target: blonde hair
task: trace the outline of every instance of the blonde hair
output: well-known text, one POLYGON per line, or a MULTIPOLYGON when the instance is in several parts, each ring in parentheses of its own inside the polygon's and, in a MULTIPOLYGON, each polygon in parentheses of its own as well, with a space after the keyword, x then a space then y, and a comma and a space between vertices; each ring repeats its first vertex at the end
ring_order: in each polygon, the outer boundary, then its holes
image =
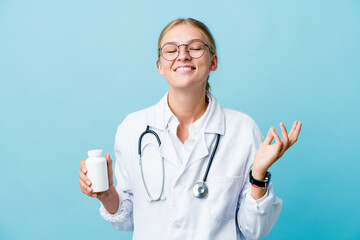
MULTIPOLYGON (((180 24, 187 24, 192 26, 198 29, 201 33, 201 34, 205 39, 206 43, 209 47, 210 52, 211 56, 216 54, 216 48, 215 41, 210 31, 207 27, 206 25, 199 21, 192 18, 179 18, 172 21, 168 24, 166 26, 162 31, 159 37, 158 44, 158 56, 157 65, 159 64, 160 58, 160 53, 159 49, 161 48, 161 42, 165 34, 174 27, 180 24)), ((210 92, 210 85, 208 81, 209 77, 208 75, 206 86, 206 90, 210 92)))

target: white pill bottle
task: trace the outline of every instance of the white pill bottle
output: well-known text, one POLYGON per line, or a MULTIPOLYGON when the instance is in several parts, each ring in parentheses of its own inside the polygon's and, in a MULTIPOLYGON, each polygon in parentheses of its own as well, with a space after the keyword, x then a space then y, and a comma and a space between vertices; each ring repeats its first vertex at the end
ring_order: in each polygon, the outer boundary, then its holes
POLYGON ((106 160, 103 156, 103 150, 97 149, 93 150, 88 151, 88 157, 85 162, 85 163, 87 170, 87 176, 90 180, 92 184, 91 187, 92 188, 94 193, 99 192, 103 192, 109 189, 108 179, 107 164, 106 160))

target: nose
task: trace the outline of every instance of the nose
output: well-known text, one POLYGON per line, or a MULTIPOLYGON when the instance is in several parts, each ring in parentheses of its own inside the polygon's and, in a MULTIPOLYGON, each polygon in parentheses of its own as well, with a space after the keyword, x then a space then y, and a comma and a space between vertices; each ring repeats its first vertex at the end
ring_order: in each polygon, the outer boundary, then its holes
POLYGON ((183 45, 181 46, 179 46, 179 54, 177 58, 177 59, 181 61, 190 60, 191 58, 191 56, 189 54, 187 50, 187 46, 183 45))

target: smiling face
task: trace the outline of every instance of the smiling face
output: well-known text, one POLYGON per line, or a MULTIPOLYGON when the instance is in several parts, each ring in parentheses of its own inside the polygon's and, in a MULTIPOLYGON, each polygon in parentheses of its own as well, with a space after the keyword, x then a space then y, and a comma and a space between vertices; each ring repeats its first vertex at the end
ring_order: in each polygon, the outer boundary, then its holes
MULTIPOLYGON (((211 54, 208 48, 205 46, 205 53, 199 58, 193 59, 186 50, 186 46, 180 46, 180 52, 177 58, 171 61, 167 61, 161 56, 158 65, 158 70, 160 75, 164 75, 169 85, 169 88, 178 89, 189 89, 194 88, 205 89, 207 79, 210 71, 215 71, 217 67, 217 58, 216 54, 211 54)), ((161 41, 161 46, 163 46, 167 43, 175 43, 176 45, 187 44, 195 40, 201 41, 206 44, 207 44, 206 40, 199 29, 189 24, 178 24, 169 30, 163 37, 161 41)))

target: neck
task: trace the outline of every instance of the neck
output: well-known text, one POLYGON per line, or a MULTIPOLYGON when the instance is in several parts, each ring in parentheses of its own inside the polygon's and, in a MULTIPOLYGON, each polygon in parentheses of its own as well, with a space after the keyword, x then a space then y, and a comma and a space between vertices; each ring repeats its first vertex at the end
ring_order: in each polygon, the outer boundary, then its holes
POLYGON ((185 90, 180 90, 169 88, 168 101, 169 106, 172 111, 179 121, 180 125, 188 126, 194 122, 202 116, 205 112, 208 105, 206 101, 206 92, 204 87, 200 90, 194 91, 188 89, 184 91, 185 90))

